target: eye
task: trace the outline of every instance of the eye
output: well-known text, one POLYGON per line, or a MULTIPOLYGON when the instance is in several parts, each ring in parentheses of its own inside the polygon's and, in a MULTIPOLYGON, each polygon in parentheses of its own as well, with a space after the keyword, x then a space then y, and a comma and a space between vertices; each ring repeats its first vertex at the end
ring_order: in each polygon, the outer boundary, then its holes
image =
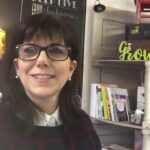
POLYGON ((57 45, 59 46, 50 46, 48 49, 49 53, 57 54, 66 55, 68 52, 67 48, 63 46, 61 46, 57 45))
POLYGON ((23 59, 32 58, 38 55, 39 51, 39 50, 38 46, 34 45, 26 44, 27 45, 22 45, 19 49, 19 57, 23 59))
POLYGON ((50 53, 61 54, 63 53, 63 50, 58 46, 50 46, 48 49, 49 54, 50 53))
POLYGON ((35 54, 36 52, 37 51, 35 46, 30 46, 32 45, 28 46, 24 46, 22 50, 24 52, 22 53, 31 54, 35 54))

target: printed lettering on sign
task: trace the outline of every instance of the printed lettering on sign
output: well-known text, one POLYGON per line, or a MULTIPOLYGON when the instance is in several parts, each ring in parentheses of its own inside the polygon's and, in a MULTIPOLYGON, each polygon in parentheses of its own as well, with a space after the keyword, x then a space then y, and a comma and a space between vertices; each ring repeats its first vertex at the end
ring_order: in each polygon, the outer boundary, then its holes
POLYGON ((76 0, 32 0, 32 14, 43 13, 43 12, 46 13, 50 13, 61 14, 70 18, 75 19, 77 16, 76 10, 77 12, 76 8, 77 2, 76 0))

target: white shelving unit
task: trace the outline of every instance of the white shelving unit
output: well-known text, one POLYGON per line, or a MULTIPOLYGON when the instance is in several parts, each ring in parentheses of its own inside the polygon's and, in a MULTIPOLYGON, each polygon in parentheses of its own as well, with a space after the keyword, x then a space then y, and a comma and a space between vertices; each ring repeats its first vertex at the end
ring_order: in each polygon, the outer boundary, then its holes
MULTIPOLYGON (((86 25, 88 22, 93 22, 92 26, 87 26, 85 31, 86 35, 85 37, 84 58, 83 82, 82 99, 82 108, 89 114, 90 102, 90 84, 94 82, 97 83, 105 83, 118 84, 120 87, 127 88, 131 97, 130 102, 131 100, 132 105, 136 104, 136 98, 135 88, 140 85, 145 81, 145 96, 146 100, 145 115, 144 120, 142 126, 138 126, 132 125, 128 123, 116 122, 108 121, 100 119, 97 120, 100 124, 99 128, 101 129, 104 122, 104 128, 108 136, 104 133, 100 134, 100 139, 107 141, 114 140, 120 131, 117 131, 117 135, 113 137, 114 132, 110 129, 107 130, 108 126, 112 129, 112 126, 116 128, 114 129, 121 128, 121 130, 128 129, 130 128, 133 131, 137 129, 142 130, 143 136, 143 150, 150 150, 150 61, 124 61, 116 60, 118 53, 116 49, 118 43, 117 42, 123 38, 125 34, 125 28, 126 24, 136 23, 135 18, 135 13, 110 8, 107 8, 105 12, 98 14, 91 14, 94 16, 90 16, 87 13, 86 25), (108 130, 112 132, 111 134, 107 132, 108 130), (87 19, 92 17, 92 20, 87 19)), ((124 131, 122 135, 122 131, 119 136, 119 139, 123 141, 122 138, 124 131)), ((125 140, 128 140, 127 133, 125 140)), ((131 137, 129 140, 133 140, 131 137)), ((92 13, 92 8, 90 12, 92 13)))
POLYGON ((128 122, 118 122, 110 121, 102 119, 96 119, 96 122, 101 122, 117 126, 130 128, 135 129, 137 129, 142 130, 143 136, 143 150, 149 150, 150 146, 150 61, 130 61, 112 60, 93 60, 92 63, 94 67, 101 68, 114 68, 116 69, 123 68, 126 70, 141 70, 141 72, 145 72, 145 73, 141 73, 142 77, 145 74, 144 80, 146 81, 144 83, 145 87, 145 111, 144 120, 142 124, 142 126, 135 125, 131 124, 128 122))
POLYGON ((126 61, 118 60, 110 60, 104 59, 106 60, 100 59, 102 60, 93 60, 92 64, 94 65, 92 66, 103 67, 118 67, 118 68, 120 67, 134 69, 142 69, 146 66, 143 65, 145 65, 145 61, 141 60, 137 61, 133 61, 125 60, 126 61))
POLYGON ((98 118, 100 119, 95 119, 98 121, 109 124, 118 126, 131 128, 135 129, 146 130, 150 130, 150 128, 148 127, 144 127, 137 125, 130 124, 130 123, 126 121, 119 122, 111 121, 102 119, 98 118))

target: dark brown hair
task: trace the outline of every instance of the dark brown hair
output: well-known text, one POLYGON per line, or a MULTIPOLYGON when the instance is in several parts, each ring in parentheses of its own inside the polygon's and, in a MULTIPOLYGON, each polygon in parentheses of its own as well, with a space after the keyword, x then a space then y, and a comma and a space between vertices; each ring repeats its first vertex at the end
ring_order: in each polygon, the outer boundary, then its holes
MULTIPOLYGON (((5 79, 4 81, 5 87, 3 91, 3 102, 12 113, 23 118, 27 123, 32 124, 33 122, 33 118, 38 118, 37 114, 35 110, 36 106, 29 99, 25 93, 24 87, 22 85, 20 81, 15 79, 15 75, 16 75, 13 63, 13 60, 18 56, 15 52, 15 45, 21 44, 25 41, 29 41, 32 40, 33 36, 39 34, 50 39, 54 39, 58 38, 63 39, 66 45, 72 47, 71 57, 70 55, 71 60, 75 60, 79 63, 78 57, 79 53, 79 48, 75 30, 67 20, 66 18, 55 15, 45 14, 38 14, 29 17, 24 21, 18 25, 12 28, 8 33, 7 38, 6 51, 2 60, 2 63, 4 63, 3 76, 5 79)), ((78 127, 78 118, 80 121, 82 115, 84 114, 79 107, 76 106, 76 98, 78 85, 77 84, 79 80, 78 79, 79 72, 78 65, 75 71, 70 82, 67 82, 61 91, 59 96, 59 100, 60 114, 62 121, 66 129, 72 130, 76 130, 78 127)))

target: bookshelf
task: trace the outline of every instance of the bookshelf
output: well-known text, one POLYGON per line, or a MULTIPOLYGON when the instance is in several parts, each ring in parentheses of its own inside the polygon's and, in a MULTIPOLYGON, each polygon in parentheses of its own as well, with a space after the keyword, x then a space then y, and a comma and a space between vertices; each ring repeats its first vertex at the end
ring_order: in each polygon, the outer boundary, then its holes
MULTIPOLYGON (((99 118, 97 119, 96 117, 96 125, 100 124, 99 127, 100 129, 101 127, 101 123, 107 125, 105 124, 112 126, 116 126, 120 128, 124 128, 129 129, 134 133, 135 130, 141 130, 145 139, 144 141, 143 139, 143 150, 149 150, 146 148, 150 146, 149 144, 150 144, 148 140, 150 138, 148 137, 150 130, 150 124, 149 126, 150 115, 149 111, 150 105, 149 103, 150 97, 149 91, 150 87, 150 61, 123 61, 117 60, 111 59, 113 60, 105 59, 94 59, 96 60, 92 60, 92 67, 98 70, 99 70, 100 74, 99 82, 101 83, 105 83, 107 80, 107 83, 115 84, 116 83, 125 88, 129 89, 131 97, 130 96, 131 105, 135 104, 136 102, 136 92, 133 93, 133 90, 131 90, 134 86, 136 87, 140 84, 145 82, 146 100, 146 105, 147 105, 145 109, 145 118, 143 123, 141 126, 137 125, 130 124, 129 122, 119 122, 106 120, 99 118), (121 75, 125 73, 126 72, 129 74, 120 78, 117 74, 121 75), (134 77, 133 79, 134 75, 138 75, 138 78, 134 77), (105 71, 106 73, 110 75, 106 77, 105 71), (129 84, 124 85, 125 82, 129 83, 129 84), (134 84, 135 85, 131 87, 133 81, 134 84), (117 80, 116 81, 115 76, 117 76, 117 80), (130 73, 134 74, 133 75, 132 77, 130 73), (111 75, 112 72, 112 77, 111 75), (104 72, 104 76, 103 74, 104 72), (109 81, 108 79, 109 77, 109 81), (123 81, 123 85, 122 83, 123 81), (145 145, 145 149, 144 147, 145 145)), ((114 135, 115 138, 115 133, 113 133, 114 135)), ((124 135, 120 132, 122 135, 123 136, 124 135)), ((134 140, 133 141, 133 145, 134 144, 134 140)), ((131 148, 134 148, 132 147, 128 146, 131 148)), ((131 134, 129 133, 128 133, 126 134, 131 134)), ((133 138, 134 139, 134 134, 133 137, 133 138)))
POLYGON ((135 23, 134 18, 135 16, 131 13, 124 11, 119 11, 115 9, 110 9, 106 8, 107 11, 98 16, 96 16, 99 20, 99 24, 94 22, 93 25, 93 32, 95 32, 91 34, 92 39, 90 44, 88 48, 85 46, 86 51, 84 53, 85 57, 84 58, 83 83, 82 102, 82 108, 89 114, 90 102, 90 83, 102 83, 116 84, 122 88, 127 88, 130 96, 130 101, 131 109, 135 111, 136 103, 136 98, 137 86, 143 85, 144 81, 145 81, 146 102, 144 122, 143 122, 142 126, 133 125, 128 123, 122 122, 114 122, 101 119, 97 119, 97 124, 100 124, 98 128, 99 133, 102 144, 115 144, 116 141, 120 144, 127 146, 129 141, 129 145, 133 148, 134 140, 134 132, 137 128, 137 130, 141 130, 144 136, 143 145, 143 150, 149 150, 150 144, 150 91, 149 93, 150 85, 150 61, 122 61, 118 60, 118 54, 116 50, 117 48, 117 42, 123 38, 125 34, 125 25, 129 23, 135 23), (99 29, 98 31, 94 28, 98 27, 99 29), (131 130, 130 134, 127 130, 131 130), (125 135, 125 138, 122 137, 125 135))
POLYGON ((102 122, 104 123, 113 125, 123 127, 135 129, 142 130, 143 136, 143 150, 148 150, 150 146, 150 137, 149 139, 150 131, 150 95, 150 91, 149 93, 150 87, 150 61, 129 61, 111 60, 93 60, 92 62, 93 66, 100 68, 116 68, 114 69, 124 68, 125 70, 127 69, 128 71, 133 69, 140 70, 142 73, 143 71, 144 76, 145 98, 145 107, 144 120, 142 124, 142 126, 130 124, 129 122, 118 122, 106 120, 100 118, 96 119, 96 122, 102 122))
MULTIPOLYGON (((137 86, 142 85, 144 84, 145 74, 145 61, 127 61, 115 60, 111 60, 105 59, 107 60, 101 59, 93 60, 92 63, 93 68, 99 70, 100 74, 98 75, 100 75, 98 83, 107 84, 111 84, 118 85, 119 88, 124 88, 128 90, 129 98, 129 102, 132 111, 135 111, 137 103, 137 86), (134 108, 133 106, 134 104, 134 108)), ((113 122, 110 121, 109 123, 113 124, 120 125, 119 123, 113 122)), ((125 126, 127 125, 129 128, 129 123, 127 124, 122 123, 120 122, 123 125, 121 126, 125 126)), ((143 127, 136 126, 138 127, 136 128, 142 129, 143 127)), ((131 125, 130 127, 132 128, 136 127, 131 125)), ((103 119, 101 120, 101 119, 99 120, 104 121, 103 119)))
POLYGON ((92 119, 96 121, 92 121, 97 123, 95 124, 99 124, 99 122, 103 122, 104 123, 118 126, 123 127, 136 129, 143 130, 150 130, 150 127, 144 127, 137 125, 131 124, 127 121, 118 122, 114 121, 111 121, 99 118, 98 119, 92 118, 92 119))
POLYGON ((94 60, 92 61, 92 65, 96 67, 110 67, 121 68, 119 67, 134 69, 144 69, 145 67, 145 61, 142 60, 138 61, 132 61, 124 60, 126 61, 116 60, 102 59, 98 59, 100 60, 94 60))

